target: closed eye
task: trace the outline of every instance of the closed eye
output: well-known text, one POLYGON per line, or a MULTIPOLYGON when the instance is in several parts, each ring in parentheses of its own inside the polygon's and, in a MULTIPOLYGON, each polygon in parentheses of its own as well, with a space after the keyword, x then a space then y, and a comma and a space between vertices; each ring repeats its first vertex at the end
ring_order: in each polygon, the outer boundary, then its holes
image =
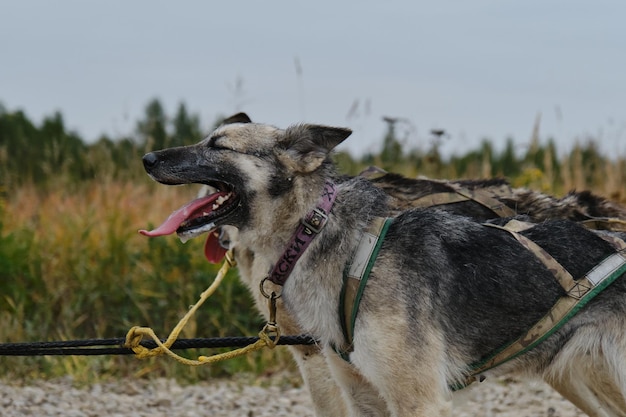
POLYGON ((216 142, 224 136, 220 135, 217 135, 208 138, 207 146, 213 148, 221 148, 216 142))
POLYGON ((229 151, 251 156, 258 158, 264 158, 271 154, 271 152, 253 149, 248 150, 238 149, 230 144, 227 135, 217 135, 207 138, 207 147, 211 148, 217 151, 229 151))
POLYGON ((226 136, 222 135, 218 135, 213 137, 209 138, 207 146, 215 150, 219 150, 239 152, 231 146, 230 147, 226 136))

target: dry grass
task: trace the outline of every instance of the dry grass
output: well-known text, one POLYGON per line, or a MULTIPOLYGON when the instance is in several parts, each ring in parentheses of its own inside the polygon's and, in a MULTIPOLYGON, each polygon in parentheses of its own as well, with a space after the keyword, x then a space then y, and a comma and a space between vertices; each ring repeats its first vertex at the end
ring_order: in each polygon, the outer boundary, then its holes
MULTIPOLYGON (((22 187, 5 204, 3 216, 5 220, 0 226, 0 264, 2 299, 0 306, 0 341, 12 342, 122 337, 132 325, 150 325, 164 338, 213 279, 218 268, 204 261, 201 238, 183 245, 174 237, 148 239, 139 235, 136 230, 158 224, 173 210, 193 196, 195 190, 190 188, 164 187, 107 181, 81 185, 71 190, 62 187, 43 193, 33 187, 22 187)), ((122 374, 178 376, 185 379, 228 374, 244 371, 261 372, 284 366, 291 367, 291 361, 285 352, 259 354, 203 370, 191 370, 166 359, 139 361, 129 358, 42 358, 38 359, 4 358, 0 361, 20 377, 44 374, 51 376, 71 374, 80 379, 122 374)), ((256 334, 262 324, 246 292, 232 271, 216 294, 189 323, 182 337, 212 337, 256 334)))
MULTIPOLYGON (((148 239, 139 235, 136 230, 157 225, 172 211, 194 196, 194 187, 163 187, 144 180, 123 182, 103 179, 77 184, 58 183, 43 190, 30 186, 22 186, 0 201, 0 342, 11 342, 122 337, 132 325, 149 325, 164 337, 215 276, 218 267, 208 264, 202 255, 202 238, 183 245, 174 237, 148 239)), ((15 358, 0 358, 0 365, 15 377, 72 375, 81 381, 123 375, 172 376, 187 380, 244 372, 263 373, 294 366, 288 354, 281 348, 276 350, 206 368, 191 370, 168 359, 141 361, 129 357, 15 358)), ((527 155, 519 174, 509 179, 513 185, 529 187, 560 196, 572 189, 589 190, 626 204, 626 159, 611 160, 599 158, 587 149, 575 148, 570 154, 557 160, 548 149, 537 155, 527 155)), ((182 337, 202 337, 255 335, 262 323, 246 289, 237 281, 233 270, 215 295, 190 322, 182 337)), ((421 160, 402 161, 390 169, 409 176, 423 175, 439 178, 499 176, 504 165, 488 153, 478 154, 459 163, 442 163, 425 157, 421 160)), ((356 174, 367 165, 339 156, 339 163, 345 172, 356 174)))

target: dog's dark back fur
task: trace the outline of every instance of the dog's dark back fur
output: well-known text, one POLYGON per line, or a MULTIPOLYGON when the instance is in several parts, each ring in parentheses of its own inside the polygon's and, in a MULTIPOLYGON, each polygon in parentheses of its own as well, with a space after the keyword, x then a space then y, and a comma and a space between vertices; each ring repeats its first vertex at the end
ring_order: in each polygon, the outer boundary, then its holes
MULTIPOLYGON (((547 313, 559 298, 565 295, 564 291, 544 265, 530 251, 520 251, 519 245, 511 235, 501 230, 488 227, 433 209, 422 209, 417 213, 407 212, 398 216, 389 231, 385 249, 394 252, 410 248, 415 255, 404 259, 403 268, 417 272, 418 279, 408 279, 402 283, 406 288, 397 292, 407 294, 408 298, 430 296, 429 304, 436 306, 432 310, 446 314, 436 318, 445 328, 444 334, 449 338, 449 346, 467 346, 467 353, 475 362, 515 339, 547 313)), ((580 278, 616 249, 592 232, 569 221, 560 220, 542 223, 522 233, 544 248, 576 278, 580 278), (574 252, 563 248, 577 248, 574 252)), ((611 291, 624 292, 624 280, 619 280, 611 291)), ((423 307, 409 301, 406 303, 413 309, 423 307)))

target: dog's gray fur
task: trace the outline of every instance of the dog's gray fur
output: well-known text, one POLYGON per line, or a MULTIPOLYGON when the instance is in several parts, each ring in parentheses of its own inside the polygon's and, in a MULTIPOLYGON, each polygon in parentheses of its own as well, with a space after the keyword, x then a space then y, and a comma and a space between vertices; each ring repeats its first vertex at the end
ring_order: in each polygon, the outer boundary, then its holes
MULTIPOLYGON (((390 211, 387 194, 362 177, 340 179, 329 157, 330 151, 350 134, 350 130, 314 125, 297 125, 284 130, 261 124, 237 123, 222 126, 196 145, 154 152, 143 157, 147 171, 155 180, 167 184, 202 183, 220 188, 226 182, 237 195, 236 202, 220 213, 181 224, 179 232, 188 232, 209 221, 234 233, 235 252, 243 280, 255 289, 281 254, 301 219, 316 205, 326 178, 336 180, 339 193, 327 225, 299 261, 283 289, 279 324, 286 330, 305 331, 320 339, 323 357, 312 346, 294 352, 313 394, 319 415, 348 415, 437 416, 449 414, 450 385, 463 380, 469 365, 516 338, 544 315, 563 292, 550 272, 508 233, 481 225, 470 219, 436 209, 407 210, 399 214, 390 228, 365 290, 356 323, 351 364, 342 361, 330 346, 346 347, 337 313, 344 268, 358 242, 358 236, 374 216, 386 216, 390 211), (333 383, 341 387, 343 403, 337 397, 333 383), (330 368, 315 366, 324 360, 330 368)), ((542 378, 591 416, 626 416, 626 323, 626 280, 620 278, 590 303, 554 335, 528 353, 488 373, 517 372, 542 378)), ((551 253, 575 277, 581 277, 614 249, 595 233, 568 221, 546 221, 524 233, 551 253)))

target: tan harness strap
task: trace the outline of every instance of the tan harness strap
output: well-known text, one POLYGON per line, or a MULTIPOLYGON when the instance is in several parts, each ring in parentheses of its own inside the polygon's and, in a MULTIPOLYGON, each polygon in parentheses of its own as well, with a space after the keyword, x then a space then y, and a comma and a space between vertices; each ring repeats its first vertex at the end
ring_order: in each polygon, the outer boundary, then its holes
POLYGON ((586 227, 593 230, 607 230, 619 232, 626 232, 626 221, 618 218, 593 218, 579 222, 586 227))
POLYGON ((510 195, 510 190, 506 187, 496 191, 481 189, 470 190, 462 187, 460 185, 452 183, 448 183, 457 193, 479 203, 492 211, 500 217, 512 217, 516 215, 516 211, 510 208, 493 196, 503 196, 510 195))
POLYGON ((500 217, 512 217, 516 215, 515 211, 507 206, 493 196, 503 196, 511 194, 503 190, 486 190, 482 189, 470 190, 454 183, 448 182, 441 182, 453 189, 453 192, 447 192, 435 193, 421 197, 412 201, 410 206, 422 208, 468 201, 473 201, 482 205, 500 217))
POLYGON ((423 208, 454 203, 460 202, 467 201, 471 200, 471 198, 456 192, 443 192, 441 193, 436 193, 424 196, 414 200, 410 203, 412 207, 423 208))
POLYGON ((597 235, 613 245, 619 252, 626 252, 626 242, 625 242, 621 239, 611 235, 605 234, 599 234, 597 235))
MULTIPOLYGON (((492 186, 489 190, 481 189, 470 190, 450 181, 442 180, 431 180, 445 185, 453 189, 453 192, 446 192, 434 193, 419 198, 413 199, 408 203, 408 207, 421 208, 443 205, 467 201, 474 201, 482 205, 500 217, 512 217, 516 215, 516 211, 510 208, 495 197, 511 197, 511 190, 508 185, 492 186)), ((375 166, 370 166, 359 174, 367 179, 372 180, 385 176, 388 172, 375 166)))
POLYGON ((352 325, 352 313, 357 295, 358 289, 361 283, 359 279, 349 278, 344 281, 344 294, 341 305, 343 305, 343 315, 342 328, 344 332, 346 343, 342 351, 351 351, 352 349, 353 336, 352 325))

